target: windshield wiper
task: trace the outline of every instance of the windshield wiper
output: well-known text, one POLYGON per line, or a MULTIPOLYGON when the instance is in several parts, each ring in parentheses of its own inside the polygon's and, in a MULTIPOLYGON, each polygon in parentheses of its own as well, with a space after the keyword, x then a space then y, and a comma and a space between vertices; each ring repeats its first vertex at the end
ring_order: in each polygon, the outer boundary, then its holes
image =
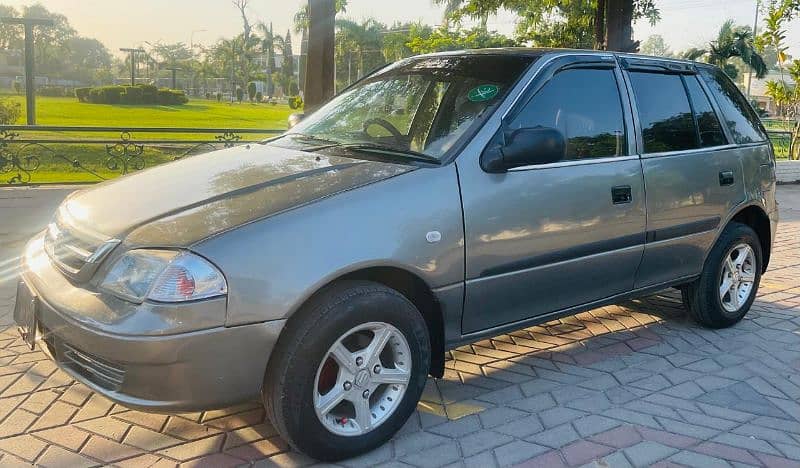
POLYGON ((441 161, 437 158, 429 155, 411 150, 403 150, 381 145, 363 143, 340 144, 332 147, 348 149, 355 152, 359 152, 396 157, 434 164, 441 165, 441 161))
POLYGON ((292 137, 293 139, 300 140, 307 142, 316 143, 322 143, 327 145, 325 146, 333 146, 340 145, 340 143, 336 141, 324 138, 318 137, 313 135, 301 133, 287 133, 278 138, 292 137))

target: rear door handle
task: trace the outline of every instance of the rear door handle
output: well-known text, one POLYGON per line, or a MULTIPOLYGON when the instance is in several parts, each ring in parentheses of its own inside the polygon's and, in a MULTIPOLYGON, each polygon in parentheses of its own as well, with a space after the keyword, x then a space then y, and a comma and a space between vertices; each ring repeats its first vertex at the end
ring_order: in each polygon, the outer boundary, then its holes
POLYGON ((733 185, 735 180, 733 171, 721 171, 719 174, 719 182, 720 186, 728 186, 733 185))
POLYGON ((612 197, 612 201, 614 205, 621 204, 626 204, 632 202, 632 191, 630 186, 616 186, 611 188, 612 197))

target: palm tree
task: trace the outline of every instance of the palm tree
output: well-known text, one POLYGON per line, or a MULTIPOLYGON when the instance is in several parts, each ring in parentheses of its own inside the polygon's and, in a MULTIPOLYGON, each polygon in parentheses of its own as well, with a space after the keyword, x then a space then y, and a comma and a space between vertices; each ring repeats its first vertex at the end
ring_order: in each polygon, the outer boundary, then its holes
POLYGON ((359 24, 350 20, 342 19, 336 21, 337 32, 336 37, 335 51, 337 63, 344 66, 337 66, 338 73, 343 74, 348 85, 357 79, 363 76, 370 70, 386 62, 383 52, 384 44, 383 37, 387 27, 373 19, 369 19, 359 24))
POLYGON ((730 78, 734 79, 739 75, 736 67, 728 62, 729 59, 736 57, 740 58, 744 64, 753 70, 758 78, 763 78, 768 73, 768 68, 762 56, 758 53, 754 44, 754 38, 751 28, 744 26, 735 26, 734 20, 726 20, 719 31, 717 39, 709 43, 708 49, 693 48, 684 53, 683 57, 690 60, 696 60, 703 57, 710 63, 721 67, 730 78))

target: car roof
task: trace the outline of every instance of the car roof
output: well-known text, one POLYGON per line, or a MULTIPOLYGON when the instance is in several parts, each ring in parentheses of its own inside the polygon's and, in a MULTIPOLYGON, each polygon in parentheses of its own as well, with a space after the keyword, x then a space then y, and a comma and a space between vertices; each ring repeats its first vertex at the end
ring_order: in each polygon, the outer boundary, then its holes
POLYGON ((612 54, 621 58, 652 60, 661 62, 676 63, 699 66, 711 67, 709 64, 681 59, 652 56, 642 54, 626 53, 610 51, 585 49, 551 48, 511 47, 499 48, 471 49, 450 51, 421 55, 421 57, 432 56, 463 56, 486 55, 498 55, 540 57, 544 55, 554 54, 567 55, 573 54, 590 55, 605 55, 612 54))

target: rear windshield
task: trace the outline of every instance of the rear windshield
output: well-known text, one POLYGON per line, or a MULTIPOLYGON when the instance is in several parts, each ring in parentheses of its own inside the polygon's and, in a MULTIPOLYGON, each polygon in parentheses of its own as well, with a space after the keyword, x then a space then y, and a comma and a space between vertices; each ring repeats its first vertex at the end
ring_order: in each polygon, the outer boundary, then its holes
POLYGON ((739 90, 723 72, 717 69, 702 68, 700 73, 718 104, 736 143, 741 144, 756 143, 766 141, 767 136, 754 110, 739 90))

